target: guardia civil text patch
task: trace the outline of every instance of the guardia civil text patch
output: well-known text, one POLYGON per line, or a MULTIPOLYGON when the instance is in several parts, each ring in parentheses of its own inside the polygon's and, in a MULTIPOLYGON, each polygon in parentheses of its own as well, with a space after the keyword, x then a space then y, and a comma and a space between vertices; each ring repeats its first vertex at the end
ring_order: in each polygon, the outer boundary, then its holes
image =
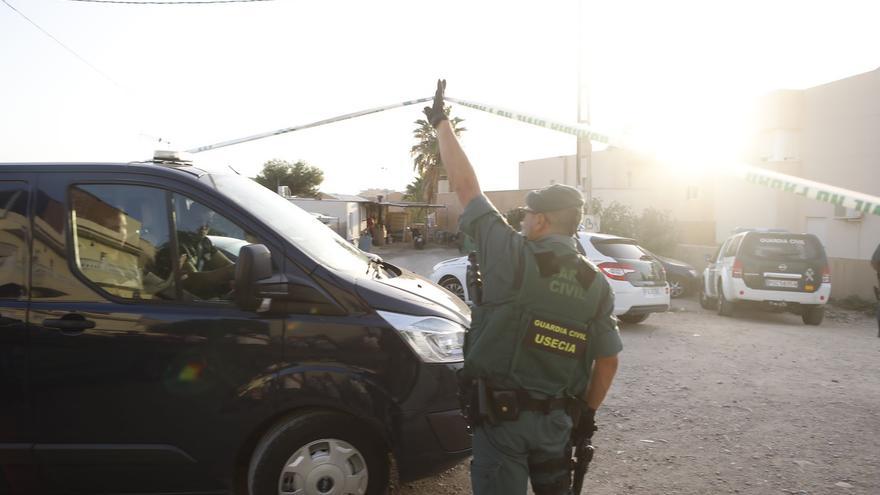
POLYGON ((529 327, 526 333, 524 342, 527 346, 578 360, 585 355, 588 339, 586 327, 574 327, 539 318, 534 318, 529 323, 529 327))

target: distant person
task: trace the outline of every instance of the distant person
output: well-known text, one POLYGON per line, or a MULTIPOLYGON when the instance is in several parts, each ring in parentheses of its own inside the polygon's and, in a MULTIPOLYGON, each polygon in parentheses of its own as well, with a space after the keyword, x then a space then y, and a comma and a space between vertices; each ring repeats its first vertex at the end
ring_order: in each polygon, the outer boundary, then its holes
POLYGON ((871 261, 872 266, 876 273, 878 284, 879 285, 874 287, 875 297, 878 301, 877 313, 878 329, 878 338, 880 338, 880 244, 878 246, 873 254, 871 261))

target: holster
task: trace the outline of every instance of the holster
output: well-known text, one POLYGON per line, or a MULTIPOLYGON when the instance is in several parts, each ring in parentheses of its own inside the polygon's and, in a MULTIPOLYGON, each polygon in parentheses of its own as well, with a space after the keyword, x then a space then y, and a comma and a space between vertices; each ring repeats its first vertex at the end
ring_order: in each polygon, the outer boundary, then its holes
POLYGON ((496 412, 497 408, 485 379, 468 377, 459 370, 458 375, 458 381, 459 389, 458 394, 461 412, 470 430, 483 424, 495 425, 507 418, 499 418, 496 412))
POLYGON ((477 262, 476 252, 471 251, 468 256, 469 263, 466 272, 466 284, 470 297, 472 303, 478 306, 482 304, 482 299, 483 283, 479 265, 477 262))
POLYGON ((458 399, 461 412, 469 429, 485 424, 494 426, 503 421, 509 421, 516 420, 519 416, 519 412, 516 408, 516 397, 511 398, 502 393, 492 391, 488 386, 484 378, 472 378, 467 376, 459 369, 458 376, 458 399))

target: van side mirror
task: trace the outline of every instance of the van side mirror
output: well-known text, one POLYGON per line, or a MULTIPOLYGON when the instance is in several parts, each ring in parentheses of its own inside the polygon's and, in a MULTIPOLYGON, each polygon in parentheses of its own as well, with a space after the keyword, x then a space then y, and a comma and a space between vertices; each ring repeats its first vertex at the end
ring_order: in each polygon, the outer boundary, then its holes
POLYGON ((235 302, 242 309, 248 311, 267 311, 269 307, 262 307, 265 301, 272 300, 280 311, 313 314, 316 310, 324 314, 343 314, 341 310, 309 279, 283 274, 273 274, 273 269, 270 251, 263 244, 252 244, 241 247, 236 265, 235 284, 235 302))
POLYGON ((261 244, 252 244, 241 247, 236 265, 235 278, 235 302, 244 310, 256 310, 261 304, 261 296, 257 281, 272 277, 272 262, 270 252, 266 246, 261 244))

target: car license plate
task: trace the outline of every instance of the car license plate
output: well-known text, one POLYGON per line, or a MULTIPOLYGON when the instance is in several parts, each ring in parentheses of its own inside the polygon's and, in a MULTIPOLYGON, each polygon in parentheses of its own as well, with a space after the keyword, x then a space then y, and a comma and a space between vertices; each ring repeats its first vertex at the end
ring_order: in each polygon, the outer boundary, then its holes
POLYGON ((659 288, 644 288, 644 292, 646 296, 653 297, 659 296, 661 292, 660 293, 661 289, 659 288))
POLYGON ((768 279, 764 281, 767 287, 785 288, 798 288, 798 280, 786 280, 768 279))

